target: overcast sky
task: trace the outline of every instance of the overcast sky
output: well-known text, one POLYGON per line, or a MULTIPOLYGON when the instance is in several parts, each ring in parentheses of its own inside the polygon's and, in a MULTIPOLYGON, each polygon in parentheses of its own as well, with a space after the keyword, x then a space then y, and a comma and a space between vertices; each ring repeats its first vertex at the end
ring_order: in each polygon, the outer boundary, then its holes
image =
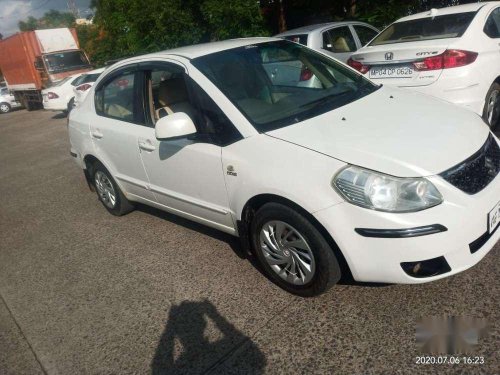
MULTIPOLYGON (((68 11, 68 0, 0 0, 0 32, 4 38, 18 31, 18 20, 24 20, 31 16, 38 18, 42 16, 46 12, 51 9, 62 11, 68 11)), ((88 16, 90 0, 75 0, 75 4, 80 11, 80 16, 83 18, 88 16)))

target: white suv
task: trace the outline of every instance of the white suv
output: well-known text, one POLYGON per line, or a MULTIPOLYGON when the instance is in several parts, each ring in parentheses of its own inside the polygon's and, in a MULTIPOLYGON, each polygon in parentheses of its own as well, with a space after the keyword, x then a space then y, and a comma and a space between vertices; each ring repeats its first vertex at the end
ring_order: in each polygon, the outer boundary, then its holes
POLYGON ((359 73, 333 59, 299 44, 270 37, 227 41, 187 47, 124 60, 108 68, 91 88, 85 101, 69 114, 70 151, 107 210, 114 215, 126 214, 138 202, 156 207, 240 237, 244 248, 254 253, 271 279, 286 290, 304 296, 319 294, 338 281, 343 271, 359 281, 418 283, 434 280, 463 271, 480 261, 493 247, 500 237, 500 142, 477 115, 421 94, 377 85, 359 73), (291 61, 300 73, 306 67, 322 84, 317 88, 275 84, 267 64, 287 64, 291 61))
POLYGON ((465 107, 481 115, 493 128, 499 124, 500 116, 500 2, 491 2, 470 4, 440 9, 435 9, 403 18, 392 24, 384 30, 366 46, 353 54, 348 64, 367 75, 376 82, 413 89, 465 107))

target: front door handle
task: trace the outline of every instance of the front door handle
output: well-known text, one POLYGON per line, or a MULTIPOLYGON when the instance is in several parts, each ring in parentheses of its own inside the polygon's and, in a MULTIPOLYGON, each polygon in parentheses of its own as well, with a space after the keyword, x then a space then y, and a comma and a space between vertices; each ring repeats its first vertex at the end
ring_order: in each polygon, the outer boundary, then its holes
POLYGON ((139 141, 138 144, 140 149, 151 152, 152 151, 154 151, 156 149, 154 145, 148 142, 143 141, 139 141))
POLYGON ((98 130, 96 130, 91 132, 92 137, 93 137, 97 139, 99 139, 103 138, 103 134, 98 130))

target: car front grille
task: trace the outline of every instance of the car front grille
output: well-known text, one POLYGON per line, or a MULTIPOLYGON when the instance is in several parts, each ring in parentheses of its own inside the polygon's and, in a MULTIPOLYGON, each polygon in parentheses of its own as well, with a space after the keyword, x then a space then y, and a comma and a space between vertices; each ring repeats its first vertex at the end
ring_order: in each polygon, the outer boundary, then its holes
POLYGON ((464 161, 440 174, 444 179, 454 186, 468 194, 476 194, 485 188, 497 175, 500 171, 500 148, 494 137, 490 134, 485 143, 480 150, 464 161))

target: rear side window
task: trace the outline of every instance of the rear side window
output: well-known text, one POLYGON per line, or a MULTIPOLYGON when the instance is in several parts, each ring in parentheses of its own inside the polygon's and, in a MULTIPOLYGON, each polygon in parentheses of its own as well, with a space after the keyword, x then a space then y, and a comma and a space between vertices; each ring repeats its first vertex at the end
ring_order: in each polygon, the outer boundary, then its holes
POLYGON ((352 27, 354 27, 356 34, 357 34, 362 46, 364 46, 374 38, 378 33, 378 32, 370 28, 363 26, 359 25, 355 25, 352 27))
POLYGON ((485 34, 491 38, 500 38, 500 8, 496 8, 490 15, 487 20, 485 24, 484 29, 485 34))
POLYGON ((308 36, 307 34, 302 34, 298 35, 290 35, 283 37, 287 40, 305 45, 307 46, 308 36))
POLYGON ((352 34, 350 30, 347 26, 342 27, 338 27, 327 31, 323 33, 323 49, 327 50, 334 53, 341 53, 352 52, 356 51, 356 45, 352 34))
POLYGON ((388 27, 369 44, 373 46, 396 43, 400 43, 414 41, 453 38, 461 37, 467 29, 477 12, 466 12, 425 18, 394 23, 388 27))
POLYGON ((78 85, 85 83, 89 83, 94 82, 97 80, 101 73, 97 73, 93 74, 86 74, 82 76, 81 77, 81 81, 78 82, 78 85))
POLYGON ((134 122, 134 105, 135 107, 134 91, 135 73, 125 73, 116 77, 109 82, 100 87, 95 96, 95 102, 96 112, 102 116, 109 117, 128 122, 134 122))

